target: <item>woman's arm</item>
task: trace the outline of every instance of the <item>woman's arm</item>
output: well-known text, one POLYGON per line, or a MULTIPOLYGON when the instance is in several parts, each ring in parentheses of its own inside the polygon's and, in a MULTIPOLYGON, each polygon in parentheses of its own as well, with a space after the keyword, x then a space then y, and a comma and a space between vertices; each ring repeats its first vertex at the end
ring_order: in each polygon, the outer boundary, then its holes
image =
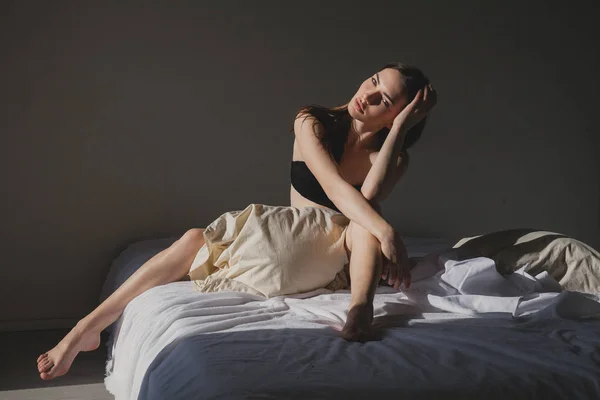
POLYGON ((323 147, 318 138, 324 131, 324 126, 312 116, 297 115, 294 125, 294 131, 304 159, 308 167, 321 185, 327 196, 344 215, 371 233, 381 241, 390 236, 393 231, 393 227, 381 217, 379 205, 375 202, 371 203, 358 191, 341 177, 338 166, 333 158, 323 147))
POLYGON ((408 130, 417 125, 437 103, 437 94, 430 83, 418 91, 414 98, 395 118, 389 133, 366 178, 362 187, 362 191, 365 197, 381 201, 390 193, 394 185, 402 175, 407 167, 408 161, 407 157, 401 157, 401 150, 403 146, 405 137, 408 130))
POLYGON ((380 203, 387 197, 408 166, 408 154, 402 154, 402 149, 407 129, 402 125, 393 125, 385 141, 377 155, 362 185, 361 192, 367 200, 371 200, 380 203))
MULTIPOLYGON (((380 202, 387 196, 406 168, 407 158, 398 161, 400 156, 403 143, 405 131, 400 124, 393 126, 386 140, 369 171, 360 192, 348 184, 341 185, 333 192, 330 198, 340 211, 351 220, 362 226, 362 221, 374 223, 376 231, 372 231, 365 227, 370 232, 379 240, 385 259, 396 265, 408 266, 408 256, 405 248, 392 225, 383 218, 380 202), (378 218, 374 221, 369 221, 374 215, 378 218), (371 207, 363 207, 365 202, 371 207)), ((393 282, 399 275, 410 284, 410 278, 404 274, 400 275, 396 272, 390 274, 389 281, 396 286, 400 282, 393 282)), ((390 264, 386 262, 383 268, 386 275, 390 270, 390 264)))
POLYGON ((349 184, 339 185, 329 198, 343 214, 351 220, 364 227, 380 240, 393 232, 393 227, 383 218, 380 203, 386 198, 405 171, 408 164, 408 153, 404 156, 401 152, 406 130, 401 125, 393 126, 366 177, 360 192, 349 184), (369 220, 374 218, 374 211, 378 214, 371 229, 367 228, 369 220), (369 206, 365 207, 365 199, 369 206))

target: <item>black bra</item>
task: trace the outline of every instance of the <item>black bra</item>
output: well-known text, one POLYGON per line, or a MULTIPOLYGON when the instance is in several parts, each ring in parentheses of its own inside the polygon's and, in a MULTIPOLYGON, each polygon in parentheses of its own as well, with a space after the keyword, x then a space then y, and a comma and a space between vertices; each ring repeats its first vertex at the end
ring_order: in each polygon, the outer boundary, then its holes
MULTIPOLYGON (((316 203, 330 208, 339 212, 339 210, 329 198, 316 178, 310 170, 304 161, 292 161, 290 175, 292 185, 298 193, 299 193, 304 197, 316 203)), ((360 191, 362 185, 354 185, 355 188, 360 191)))

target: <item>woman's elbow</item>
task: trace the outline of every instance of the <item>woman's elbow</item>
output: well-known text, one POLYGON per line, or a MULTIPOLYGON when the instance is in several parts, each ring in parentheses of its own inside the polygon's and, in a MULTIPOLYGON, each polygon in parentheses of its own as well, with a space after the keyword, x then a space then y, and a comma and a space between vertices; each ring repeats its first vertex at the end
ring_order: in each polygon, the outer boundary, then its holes
POLYGON ((366 190, 364 191, 360 190, 363 195, 363 196, 368 202, 374 210, 376 210, 381 216, 381 211, 380 200, 378 197, 378 192, 366 190))
POLYGON ((361 189, 361 194, 369 201, 376 200, 378 196, 381 191, 381 187, 373 187, 373 185, 364 185, 361 189))

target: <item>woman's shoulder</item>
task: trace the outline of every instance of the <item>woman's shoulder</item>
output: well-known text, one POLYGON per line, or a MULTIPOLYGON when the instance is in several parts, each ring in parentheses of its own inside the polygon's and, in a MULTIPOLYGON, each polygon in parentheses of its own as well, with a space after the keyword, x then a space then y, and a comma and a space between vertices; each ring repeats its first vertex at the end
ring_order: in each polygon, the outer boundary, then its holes
POLYGON ((305 123, 308 123, 312 130, 316 133, 321 133, 324 129, 324 125, 322 121, 320 121, 317 117, 310 113, 300 111, 296 116, 294 120, 293 132, 298 133, 305 123))

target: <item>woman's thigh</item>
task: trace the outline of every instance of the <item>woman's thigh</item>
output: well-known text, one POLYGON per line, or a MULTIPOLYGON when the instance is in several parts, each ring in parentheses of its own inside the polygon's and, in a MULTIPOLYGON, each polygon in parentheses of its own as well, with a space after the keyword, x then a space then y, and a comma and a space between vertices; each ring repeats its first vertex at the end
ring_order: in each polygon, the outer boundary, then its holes
MULTIPOLYGON (((204 234, 205 228, 192 228, 187 231, 177 240, 171 245, 171 248, 175 247, 176 244, 179 248, 175 251, 181 251, 189 254, 190 256, 195 255, 204 244, 205 243, 204 234)), ((190 281, 190 277, 187 274, 180 279, 182 281, 190 281)))
POLYGON ((346 231, 345 240, 344 244, 347 254, 347 255, 349 261, 351 255, 352 249, 352 239, 353 225, 356 224, 352 221, 350 221, 349 225, 346 231))

